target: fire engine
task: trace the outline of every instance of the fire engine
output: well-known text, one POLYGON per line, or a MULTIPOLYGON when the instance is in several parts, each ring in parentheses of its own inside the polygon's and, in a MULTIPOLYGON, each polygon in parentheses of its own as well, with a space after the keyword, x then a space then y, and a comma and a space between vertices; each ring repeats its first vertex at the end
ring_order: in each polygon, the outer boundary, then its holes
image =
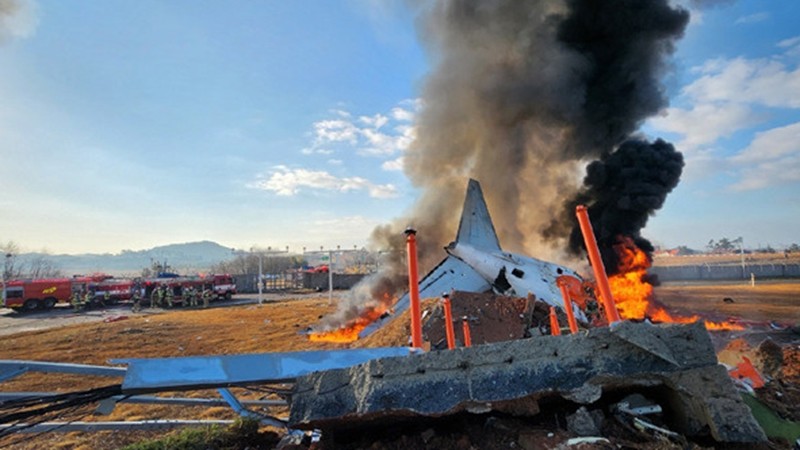
POLYGON ((81 289, 75 285, 75 280, 68 278, 54 278, 52 279, 24 280, 13 280, 6 283, 5 292, 4 307, 19 309, 29 311, 41 308, 46 309, 52 308, 59 302, 68 302, 74 290, 81 289))
POLYGON ((72 293, 94 292, 92 303, 99 304, 105 300, 107 292, 109 302, 130 301, 135 289, 139 289, 144 303, 148 302, 152 291, 161 284, 173 289, 174 303, 181 304, 184 299, 184 290, 191 286, 200 292, 204 289, 213 290, 215 298, 229 300, 236 292, 236 285, 232 276, 225 274, 209 275, 209 276, 137 279, 115 278, 105 275, 97 275, 85 277, 13 280, 6 283, 3 306, 21 311, 46 310, 53 308, 57 303, 69 303, 72 293))

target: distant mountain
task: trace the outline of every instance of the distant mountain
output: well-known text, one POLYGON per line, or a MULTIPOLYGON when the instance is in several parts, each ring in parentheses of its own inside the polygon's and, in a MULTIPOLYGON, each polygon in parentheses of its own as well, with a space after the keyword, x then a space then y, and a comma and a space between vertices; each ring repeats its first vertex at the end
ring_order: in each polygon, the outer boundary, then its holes
POLYGON ((189 243, 164 245, 147 250, 134 251, 128 250, 123 250, 118 254, 102 254, 54 255, 38 253, 27 253, 18 255, 18 264, 27 265, 38 258, 43 258, 49 261, 65 275, 83 274, 101 272, 118 275, 123 274, 133 275, 138 274, 145 268, 150 268, 154 262, 165 263, 178 273, 187 273, 199 271, 206 271, 213 265, 225 260, 233 258, 232 249, 210 241, 202 241, 189 243))

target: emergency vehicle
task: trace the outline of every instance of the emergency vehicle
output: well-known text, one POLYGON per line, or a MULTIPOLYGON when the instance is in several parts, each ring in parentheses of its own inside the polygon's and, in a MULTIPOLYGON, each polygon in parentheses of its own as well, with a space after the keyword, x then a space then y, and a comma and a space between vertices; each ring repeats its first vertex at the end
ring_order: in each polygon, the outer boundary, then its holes
POLYGON ((69 302, 73 292, 79 292, 85 289, 92 280, 88 278, 50 278, 44 279, 13 280, 6 283, 5 290, 4 307, 29 311, 40 309, 50 309, 60 302, 69 302))
POLYGON ((114 278, 107 275, 77 276, 72 278, 60 278, 13 280, 6 283, 3 306, 25 312, 41 309, 46 310, 53 308, 57 303, 69 303, 74 291, 82 295, 88 290, 94 293, 93 304, 100 305, 105 299, 105 293, 109 292, 109 302, 117 302, 130 301, 133 295, 134 289, 140 289, 140 294, 144 303, 148 304, 153 290, 162 284, 173 290, 173 304, 180 304, 184 302, 185 291, 191 286, 200 293, 204 288, 213 291, 215 299, 231 299, 236 292, 235 279, 226 273, 208 276, 140 279, 114 278))

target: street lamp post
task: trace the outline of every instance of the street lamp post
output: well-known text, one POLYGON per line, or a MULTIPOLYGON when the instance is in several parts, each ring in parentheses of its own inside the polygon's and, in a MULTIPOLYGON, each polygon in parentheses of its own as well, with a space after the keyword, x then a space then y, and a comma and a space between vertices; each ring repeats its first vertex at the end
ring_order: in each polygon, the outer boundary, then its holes
POLYGON ((6 303, 7 294, 6 287, 7 278, 9 270, 9 262, 13 255, 10 253, 5 253, 4 263, 2 277, 2 297, 0 300, 2 306, 5 307, 6 303))
POLYGON ((745 256, 743 246, 743 237, 739 237, 738 240, 740 244, 740 250, 741 262, 743 279, 746 279, 746 269, 745 256))
POLYGON ((333 305, 333 251, 329 250, 328 272, 329 290, 329 305, 333 305))

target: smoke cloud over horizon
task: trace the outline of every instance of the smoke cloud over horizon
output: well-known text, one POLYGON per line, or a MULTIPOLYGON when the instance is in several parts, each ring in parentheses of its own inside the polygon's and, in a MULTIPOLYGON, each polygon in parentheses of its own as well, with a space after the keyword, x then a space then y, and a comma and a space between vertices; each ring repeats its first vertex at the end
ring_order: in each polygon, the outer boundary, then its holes
POLYGON ((341 322, 364 304, 381 300, 388 289, 393 295, 407 287, 403 231, 409 224, 419 230, 418 242, 421 276, 444 257, 441 247, 453 239, 468 177, 480 181, 503 248, 561 262, 570 257, 566 251, 575 221, 574 210, 567 215, 565 205, 571 205, 579 194, 593 201, 580 186, 581 171, 592 160, 612 161, 615 148, 631 148, 628 158, 636 158, 639 146, 623 144, 646 119, 668 105, 660 82, 676 40, 681 37, 690 17, 686 10, 671 7, 668 0, 614 0, 595 2, 564 0, 469 2, 437 1, 420 10, 419 33, 429 51, 432 69, 422 89, 423 108, 417 118, 417 137, 406 154, 404 172, 423 193, 407 216, 373 231, 372 242, 379 248, 391 250, 383 271, 369 278, 326 324, 341 322))

